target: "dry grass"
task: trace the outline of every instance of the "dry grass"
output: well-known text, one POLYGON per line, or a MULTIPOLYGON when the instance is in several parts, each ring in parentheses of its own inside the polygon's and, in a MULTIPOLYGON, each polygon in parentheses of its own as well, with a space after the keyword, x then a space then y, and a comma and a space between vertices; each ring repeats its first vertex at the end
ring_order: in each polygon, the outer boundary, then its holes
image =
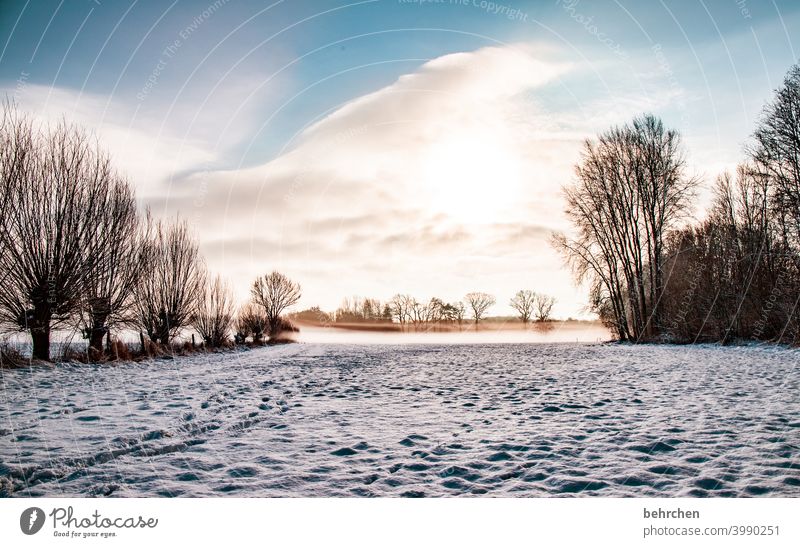
POLYGON ((30 360, 25 357, 15 348, 6 343, 2 343, 0 346, 0 368, 4 368, 9 369, 25 367, 30 364, 30 360))

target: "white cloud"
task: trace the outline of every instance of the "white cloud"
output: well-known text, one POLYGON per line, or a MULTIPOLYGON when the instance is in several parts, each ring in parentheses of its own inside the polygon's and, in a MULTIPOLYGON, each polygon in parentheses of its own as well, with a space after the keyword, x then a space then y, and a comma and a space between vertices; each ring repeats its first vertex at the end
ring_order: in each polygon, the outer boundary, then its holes
POLYGON ((156 139, 158 125, 155 119, 137 116, 135 105, 124 107, 109 101, 106 97, 85 93, 79 94, 71 90, 30 85, 15 97, 21 108, 45 124, 54 124, 64 119, 82 126, 93 132, 103 148, 112 155, 115 165, 136 184, 139 195, 144 197, 163 192, 163 180, 171 174, 214 160, 213 155, 203 143, 185 139, 174 133, 164 132, 156 139))
POLYGON ((259 272, 276 266, 299 278, 306 288, 304 303, 335 306, 342 297, 358 292, 388 298, 393 292, 411 292, 424 299, 435 294, 454 300, 473 288, 497 293, 502 305, 519 288, 530 286, 559 293, 565 314, 574 314, 580 305, 568 276, 546 280, 537 273, 543 269, 560 270, 560 260, 545 242, 551 229, 564 227, 558 190, 568 176, 578 150, 575 140, 536 134, 537 120, 542 117, 526 92, 554 82, 569 67, 538 59, 535 51, 524 47, 484 49, 436 58, 385 88, 352 101, 305 130, 287 152, 261 166, 233 171, 196 173, 187 179, 185 186, 208 189, 202 200, 188 196, 171 204, 201 221, 196 224, 208 246, 211 262, 226 270, 238 270, 243 283, 259 272), (509 223, 518 223, 519 230, 509 234, 509 223))
MULTIPOLYGON (((551 107, 544 91, 571 94, 571 66, 546 60, 536 49, 523 46, 493 47, 436 58, 378 91, 353 100, 306 129, 277 158, 257 167, 218 171, 206 167, 219 159, 220 128, 231 127, 236 135, 229 141, 244 141, 256 125, 255 115, 241 124, 232 124, 220 100, 196 113, 186 104, 165 123, 158 108, 137 115, 135 107, 84 94, 78 101, 74 92, 29 87, 24 103, 50 120, 64 113, 95 130, 156 212, 180 212, 194 224, 211 267, 229 276, 243 299, 254 276, 277 267, 304 284, 303 304, 334 308, 344 296, 358 294, 387 298, 396 292, 454 300, 471 290, 483 290, 497 295, 496 313, 510 313, 506 301, 521 287, 553 293, 559 300, 558 315, 580 315, 587 296, 576 289, 548 241, 550 231, 566 229, 560 187, 570 180, 582 139, 595 133, 596 119, 564 106, 551 107), (194 123, 198 129, 185 136, 185 123, 194 123)), ((637 114, 640 104, 631 99, 606 97, 605 114, 637 114)), ((598 105, 586 104, 581 106, 591 112, 598 105)), ((223 102, 238 106, 235 97, 223 102)))

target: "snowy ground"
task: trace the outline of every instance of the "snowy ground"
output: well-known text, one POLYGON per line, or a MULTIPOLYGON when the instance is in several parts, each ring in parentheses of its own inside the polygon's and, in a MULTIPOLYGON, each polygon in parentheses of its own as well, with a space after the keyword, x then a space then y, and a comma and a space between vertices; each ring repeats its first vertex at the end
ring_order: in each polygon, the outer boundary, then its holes
POLYGON ((600 495, 609 496, 800 496, 800 354, 786 349, 607 345, 596 344, 394 345, 297 344, 228 354, 120 365, 73 365, 2 372, 0 404, 0 494, 20 496, 412 496, 479 495, 508 496, 600 495))

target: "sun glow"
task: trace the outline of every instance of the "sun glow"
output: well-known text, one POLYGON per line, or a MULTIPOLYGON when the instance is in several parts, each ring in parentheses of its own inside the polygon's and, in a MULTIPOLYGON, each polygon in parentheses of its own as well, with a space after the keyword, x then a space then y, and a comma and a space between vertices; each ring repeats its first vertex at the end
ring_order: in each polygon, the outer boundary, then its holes
POLYGON ((440 141, 428 150, 422 164, 423 172, 422 181, 424 185, 423 194, 429 201, 428 205, 433 213, 445 215, 456 222, 464 224, 483 224, 500 221, 518 203, 521 187, 520 182, 521 170, 520 161, 506 138, 500 133, 471 131, 463 134, 457 134, 440 141))

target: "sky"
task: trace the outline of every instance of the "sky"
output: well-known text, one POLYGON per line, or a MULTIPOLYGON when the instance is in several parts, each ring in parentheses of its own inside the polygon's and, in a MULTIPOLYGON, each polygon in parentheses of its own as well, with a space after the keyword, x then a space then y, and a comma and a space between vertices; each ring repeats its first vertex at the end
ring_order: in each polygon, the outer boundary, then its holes
MULTIPOLYGON (((471 290, 487 292, 498 298, 491 315, 512 314, 507 302, 518 289, 530 289, 556 296, 556 317, 587 317, 587 289, 578 285, 548 242, 554 231, 568 231, 561 189, 571 182, 583 140, 649 111, 683 134, 688 174, 699 176, 707 188, 719 174, 736 166, 760 113, 800 51, 800 2, 774 0, 635 1, 375 0, 201 0, 197 1, 1 0, 0 5, 0 92, 46 124, 65 119, 90 129, 136 188, 141 204, 160 216, 187 218, 195 232, 210 270, 228 278, 243 301, 255 276, 278 269, 303 285, 300 307, 335 309, 344 297, 359 295, 385 300, 397 293, 455 301, 471 290)), ((701 193, 694 215, 702 218, 704 199, 701 193)))

